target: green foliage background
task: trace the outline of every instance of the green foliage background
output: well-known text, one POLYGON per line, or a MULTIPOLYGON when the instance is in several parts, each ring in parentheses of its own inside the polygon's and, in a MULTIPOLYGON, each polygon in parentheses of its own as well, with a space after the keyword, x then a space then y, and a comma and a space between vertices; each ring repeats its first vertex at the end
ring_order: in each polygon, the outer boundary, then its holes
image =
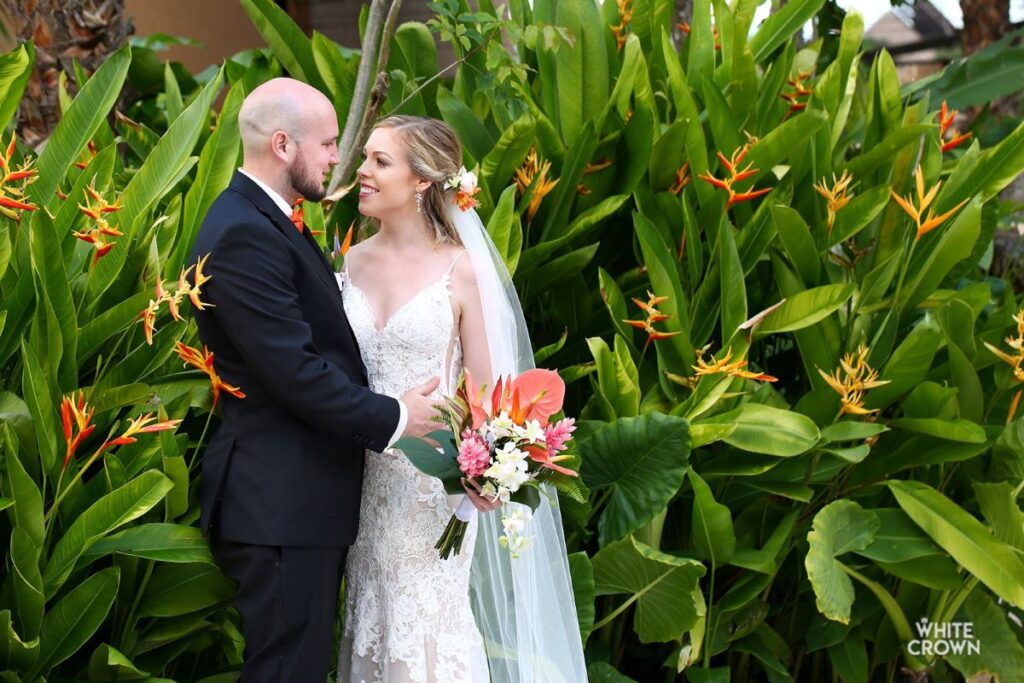
MULTIPOLYGON (((1021 303, 1006 283, 983 275, 993 233, 1007 211, 996 195, 1024 169, 1024 127, 943 153, 936 113, 944 96, 954 107, 982 103, 1020 82, 1019 49, 1004 44, 927 82, 901 88, 892 59, 883 51, 865 62, 860 17, 847 15, 839 32, 798 50, 793 34, 822 8, 823 0, 792 0, 751 32, 755 0, 696 2, 688 35, 673 31, 670 1, 636 0, 625 5, 513 0, 505 18, 486 0, 472 13, 461 0, 445 0, 431 26, 405 23, 394 36, 388 68, 392 85, 384 111, 440 116, 456 129, 481 180, 481 215, 516 279, 541 365, 558 368, 569 385, 568 413, 579 416, 578 446, 589 503, 562 500, 578 612, 592 681, 891 680, 907 670, 951 681, 989 671, 1008 681, 1024 668, 1020 616, 1024 603, 1024 517, 1017 501, 1024 484, 1024 419, 1013 401, 1022 383, 986 343, 1012 356, 1021 303), (915 656, 906 649, 919 619, 972 621, 983 648, 979 655, 915 656), (846 413, 825 378, 862 345, 884 384, 864 392, 865 414, 846 413), (922 238, 891 194, 914 195, 916 168, 934 196, 934 215, 964 206, 922 238), (726 193, 698 176, 727 177, 724 161, 747 142, 752 175, 738 186, 770 191, 727 207, 726 193), (850 200, 829 229, 826 202, 813 185, 851 174, 850 200), (655 329, 673 336, 651 342, 623 321, 643 319, 647 291, 664 298, 655 329), (776 382, 694 371, 728 353, 776 382), (518 189, 513 180, 532 150, 550 165, 544 194, 537 174, 518 189), (455 47, 459 66, 439 79, 432 29, 455 47), (797 112, 782 98, 802 72, 809 90, 797 112), (962 76, 975 68, 1000 69, 981 91, 962 76)), ((4 680, 234 680, 243 648, 230 591, 197 530, 195 458, 212 410, 208 381, 182 368, 173 344, 195 342, 194 325, 161 314, 150 346, 138 321, 159 280, 176 280, 205 211, 240 161, 237 107, 254 86, 285 71, 329 93, 345 121, 361 55, 315 33, 310 39, 270 0, 242 0, 269 48, 241 54, 199 77, 160 63, 152 42, 123 47, 92 75, 73 74, 81 89, 73 100, 62 87, 63 120, 36 162, 40 178, 25 189, 38 210, 0 221, 0 503, 6 557, 0 590, 0 677, 4 680), (92 249, 71 233, 91 227, 76 207, 89 184, 124 207, 113 215, 125 235, 92 267, 92 249), (64 471, 60 400, 81 388, 94 408, 97 429, 64 471), (152 434, 109 452, 79 478, 87 454, 143 412, 184 421, 177 433, 152 434), (108 116, 126 82, 143 95, 120 117, 108 116)), ((24 87, 34 52, 26 46, 0 58, 0 113, 7 124, 24 87)), ((354 202, 342 201, 329 214, 306 208, 327 249, 355 216, 354 202)))

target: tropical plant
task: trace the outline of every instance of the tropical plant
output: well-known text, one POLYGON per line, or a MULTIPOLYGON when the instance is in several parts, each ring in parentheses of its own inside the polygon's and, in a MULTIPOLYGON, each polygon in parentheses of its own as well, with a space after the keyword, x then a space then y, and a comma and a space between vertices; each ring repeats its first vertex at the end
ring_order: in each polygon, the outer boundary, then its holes
MULTIPOLYGON (((999 217, 994 196, 1024 169, 1024 125, 986 146, 945 129, 949 112, 928 88, 902 97, 892 60, 882 51, 869 67, 860 63, 861 21, 849 14, 840 31, 798 50, 793 36, 824 0, 792 0, 751 32, 755 0, 694 2, 691 22, 674 32, 671 3, 627 0, 599 4, 513 0, 503 15, 488 1, 444 0, 430 25, 404 24, 389 41, 390 90, 380 112, 440 115, 456 129, 480 184, 480 213, 516 280, 542 366, 557 367, 568 384, 566 413, 581 416, 576 436, 590 502, 562 501, 578 610, 592 680, 890 680, 902 669, 937 678, 991 671, 1010 681, 1024 660, 1019 623, 1024 579, 1018 498, 1024 479, 1024 417, 1020 417, 1022 308, 1010 286, 979 271, 999 217), (983 646, 979 654, 921 655, 908 647, 919 619, 971 621, 983 646), (440 75, 431 29, 454 46, 457 67, 440 75)), ((331 94, 344 122, 361 56, 316 35, 310 40, 269 0, 244 1, 271 51, 242 54, 195 84, 171 68, 161 96, 139 103, 128 121, 105 122, 134 56, 124 48, 87 80, 37 162, 38 179, 25 186, 23 147, 7 154, 0 235, 1 486, 10 539, 0 600, 2 675, 105 680, 153 675, 192 681, 238 664, 242 643, 223 583, 196 534, 195 477, 188 474, 212 412, 209 381, 182 374, 175 343, 192 343, 191 325, 168 316, 178 288, 155 286, 182 271, 198 222, 238 162, 237 106, 250 88, 284 69, 331 94), (180 426, 85 458, 148 412, 156 423, 183 420, 180 426), (62 404, 77 455, 62 468, 62 404), (231 87, 210 131, 210 105, 225 79, 231 87), (79 202, 123 235, 106 234, 79 202), (130 511, 111 510, 114 493, 130 511)), ((306 219, 328 249, 356 215, 346 196, 331 207, 306 206, 306 219)), ((32 53, 24 47, 3 59, 1 113, 9 121, 32 53)))

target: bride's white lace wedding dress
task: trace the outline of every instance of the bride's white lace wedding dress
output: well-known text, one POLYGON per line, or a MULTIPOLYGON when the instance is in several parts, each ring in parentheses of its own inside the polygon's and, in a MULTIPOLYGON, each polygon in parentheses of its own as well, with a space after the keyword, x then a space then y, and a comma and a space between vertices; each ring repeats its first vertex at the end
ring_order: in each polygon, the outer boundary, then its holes
MULTIPOLYGON (((345 615, 338 667, 338 683, 486 683, 490 678, 483 643, 470 606, 469 577, 477 524, 476 517, 468 528, 462 553, 442 561, 434 547, 461 496, 448 496, 439 481, 418 472, 399 451, 389 450, 382 454, 367 452, 358 534, 347 559, 345 615)), ((461 343, 450 300, 449 278, 460 251, 441 278, 407 301, 378 329, 374 312, 364 292, 353 283, 346 269, 339 276, 345 309, 356 336, 372 390, 396 398, 433 377, 442 378, 436 396, 451 395, 462 367, 461 343)))

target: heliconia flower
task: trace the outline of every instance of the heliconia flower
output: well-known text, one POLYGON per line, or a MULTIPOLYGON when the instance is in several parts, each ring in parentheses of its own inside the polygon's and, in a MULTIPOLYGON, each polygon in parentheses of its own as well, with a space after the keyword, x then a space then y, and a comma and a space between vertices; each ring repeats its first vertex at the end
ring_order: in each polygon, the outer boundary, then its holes
POLYGON ((25 198, 25 187, 36 180, 39 171, 31 167, 34 160, 28 160, 18 169, 12 169, 12 158, 16 148, 16 135, 12 132, 10 141, 6 148, 0 155, 0 202, 0 212, 15 221, 20 221, 22 211, 33 211, 39 208, 25 198), (21 182, 20 187, 14 184, 21 182))
POLYGON ((221 379, 214 369, 214 356, 204 344, 202 351, 186 345, 179 341, 175 345, 175 351, 183 360, 186 364, 202 371, 209 377, 213 396, 212 407, 216 407, 221 391, 243 400, 246 396, 239 388, 228 384, 221 379))
POLYGON ((635 298, 631 300, 647 314, 645 320, 622 320, 626 324, 645 331, 649 334, 644 346, 645 351, 652 341, 666 339, 678 335, 680 331, 670 332, 663 332, 656 330, 653 326, 658 323, 670 319, 670 315, 662 313, 656 306, 670 299, 666 296, 657 296, 648 290, 648 302, 635 298))
POLYGON ((853 178, 845 169, 838 180, 833 176, 833 183, 830 189, 826 184, 823 177, 819 183, 814 185, 815 190, 827 200, 828 216, 828 230, 831 234, 837 213, 852 200, 852 195, 846 195, 853 178))
POLYGON ((85 190, 87 194, 84 204, 78 204, 79 211, 96 223, 94 227, 80 231, 73 231, 73 235, 80 240, 92 245, 94 249, 93 266, 115 246, 115 242, 107 241, 107 237, 120 237, 124 234, 116 227, 110 225, 106 216, 122 209, 120 197, 113 202, 109 202, 90 184, 85 190))
POLYGON ((720 179, 707 172, 698 177, 717 188, 725 190, 730 194, 726 205, 727 211, 733 204, 751 200, 770 192, 772 188, 764 188, 760 190, 744 192, 736 192, 734 185, 739 182, 750 178, 758 173, 759 169, 753 167, 752 162, 742 169, 738 168, 746 155, 754 144, 749 141, 733 152, 730 158, 726 158, 721 152, 717 152, 718 158, 729 175, 727 179, 720 179))
POLYGON ((523 164, 515 173, 515 182, 520 194, 525 194, 532 184, 533 190, 527 210, 527 217, 528 223, 532 221, 537 212, 542 201, 555 187, 559 183, 559 178, 551 181, 546 178, 551 166, 550 161, 540 162, 537 152, 536 147, 532 147, 523 164))
POLYGON ((73 393, 63 397, 61 405, 61 416, 63 431, 66 443, 66 452, 62 468, 66 468, 80 444, 94 431, 96 425, 90 424, 95 410, 86 404, 83 392, 79 391, 76 403, 73 393))
POLYGON ((615 36, 617 49, 620 52, 624 46, 628 36, 627 27, 631 21, 633 16, 632 0, 616 0, 616 2, 619 18, 619 24, 610 26, 611 33, 615 36))
POLYGON ((203 273, 203 269, 210 255, 209 253, 199 259, 195 265, 195 271, 193 279, 193 283, 189 290, 188 296, 193 306, 200 310, 205 310, 205 308, 212 305, 200 300, 201 293, 200 288, 213 277, 203 273))
POLYGON ((676 171, 675 180, 669 190, 673 195, 677 195, 691 182, 690 169, 690 163, 688 160, 676 171))
POLYGON ((957 110, 948 110, 947 103, 944 99, 937 117, 940 124, 940 133, 941 151, 946 152, 958 146, 971 137, 972 133, 958 134, 954 128, 953 135, 948 141, 945 141, 946 134, 956 117, 957 110))
MULTIPOLYGON (((196 263, 181 271, 173 294, 165 290, 163 280, 158 276, 155 287, 155 299, 151 299, 145 309, 138 315, 138 319, 142 320, 147 344, 152 345, 156 321, 161 306, 166 303, 173 319, 177 321, 185 321, 180 312, 180 306, 185 297, 189 298, 193 305, 199 310, 204 310, 213 305, 200 300, 201 293, 200 286, 212 278, 201 271, 210 254, 207 254, 196 263), (194 284, 189 282, 188 276, 195 269, 194 284)), ((84 239, 92 239, 87 235, 84 239)))
POLYGON ((182 420, 178 419, 150 424, 157 418, 153 413, 147 413, 130 421, 129 426, 123 434, 104 443, 97 453, 101 453, 110 448, 137 442, 136 434, 152 433, 176 429, 182 420))
POLYGON ((784 92, 780 96, 782 99, 790 103, 790 107, 785 115, 783 121, 792 114, 806 109, 808 99, 801 100, 800 98, 809 98, 814 91, 804 83, 812 74, 812 71, 799 72, 796 77, 787 79, 788 85, 793 89, 788 92, 784 92))
POLYGON ((696 350, 696 359, 697 365, 692 366, 696 376, 716 374, 725 374, 737 378, 771 382, 777 381, 776 377, 763 373, 757 373, 744 369, 748 363, 747 359, 739 358, 733 361, 731 346, 727 351, 722 359, 714 359, 709 363, 704 360, 703 356, 708 346, 696 350))
POLYGON ((969 200, 965 199, 948 211, 938 216, 933 216, 933 210, 928 208, 936 197, 943 182, 938 182, 926 193, 922 168, 919 164, 915 171, 915 180, 918 205, 914 206, 909 195, 905 198, 896 194, 894 190, 890 190, 891 196, 900 206, 916 223, 916 239, 920 239, 925 234, 938 227, 964 205, 969 200), (928 210, 927 216, 922 221, 922 216, 927 208, 928 210))
POLYGON ((153 335, 155 331, 155 326, 156 318, 159 313, 161 299, 156 300, 151 300, 146 308, 139 314, 139 318, 143 321, 144 332, 147 340, 147 344, 151 346, 153 342, 153 335))
POLYGON ((491 463, 489 449, 487 445, 477 432, 467 428, 462 434, 457 460, 461 471, 471 478, 482 476, 491 463))
MULTIPOLYGON (((712 25, 712 33, 714 41, 714 50, 720 50, 721 46, 719 34, 717 26, 712 25)), ((674 25, 689 37, 691 30, 691 25, 687 22, 681 22, 674 25)))
POLYGON ((867 362, 868 348, 861 343, 856 353, 847 353, 840 362, 840 367, 829 374, 818 368, 819 373, 830 387, 841 396, 841 413, 846 414, 866 415, 877 411, 877 409, 866 409, 863 403, 865 391, 890 383, 889 380, 878 380, 878 372, 870 367, 867 362))
POLYGON ((95 144, 92 140, 88 140, 87 147, 80 156, 79 160, 73 163, 78 168, 84 170, 95 156, 97 155, 97 149, 95 144))
POLYGON ((561 411, 565 393, 565 382, 555 371, 536 368, 528 370, 513 378, 499 378, 491 392, 490 409, 486 410, 483 404, 483 389, 478 389, 468 369, 464 369, 457 396, 469 409, 472 429, 477 430, 489 419, 496 418, 504 413, 516 425, 524 425, 531 420, 536 420, 542 428, 548 425, 550 416, 561 411))
MULTIPOLYGON (((1013 318, 1017 325, 1017 335, 1006 337, 1004 342, 1017 353, 1012 355, 987 342, 983 342, 989 350, 1001 360, 1011 366, 1014 378, 1017 382, 1024 383, 1024 307, 1013 318)), ((1007 419, 1007 424, 1012 422, 1021 399, 1023 388, 1017 391, 1009 409, 1007 419)))

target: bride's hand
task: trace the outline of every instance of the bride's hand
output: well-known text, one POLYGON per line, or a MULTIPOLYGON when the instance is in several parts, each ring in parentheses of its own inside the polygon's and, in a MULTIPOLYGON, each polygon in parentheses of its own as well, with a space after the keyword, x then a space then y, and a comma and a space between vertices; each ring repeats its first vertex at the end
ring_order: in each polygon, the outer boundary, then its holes
POLYGON ((464 489, 474 506, 481 512, 489 512, 494 510, 500 508, 502 504, 500 500, 496 498, 492 500, 480 494, 482 490, 479 483, 472 479, 463 478, 461 481, 464 489))

